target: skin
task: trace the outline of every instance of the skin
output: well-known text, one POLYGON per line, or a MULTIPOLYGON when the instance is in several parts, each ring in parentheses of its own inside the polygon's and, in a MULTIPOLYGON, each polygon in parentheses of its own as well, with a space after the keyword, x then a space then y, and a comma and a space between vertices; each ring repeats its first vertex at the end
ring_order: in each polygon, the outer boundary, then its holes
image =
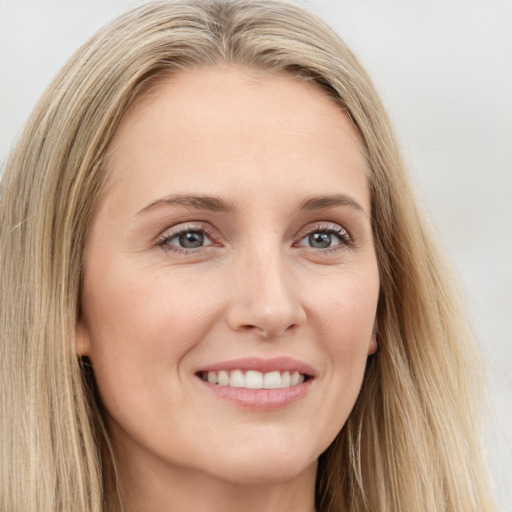
POLYGON ((77 326, 77 352, 91 358, 117 461, 126 511, 205 511, 249 511, 313 511, 317 459, 345 424, 359 392, 368 356, 376 351, 374 325, 379 289, 379 278, 370 220, 370 200, 364 158, 357 132, 343 111, 319 87, 286 75, 227 68, 190 70, 164 80, 129 107, 111 143, 107 165, 110 180, 91 222, 86 248, 81 317, 77 326), (287 356, 309 364, 315 371, 304 396, 293 403, 270 410, 249 408, 214 395, 196 373, 207 365, 248 356, 264 358, 287 356), (218 210, 219 203, 195 204, 163 200, 177 195, 217 197, 230 208, 218 210), (205 230, 204 245, 184 251, 179 233, 205 230), (329 248, 313 246, 312 233, 329 241, 329 248), (310 202, 328 196, 331 200, 310 202))

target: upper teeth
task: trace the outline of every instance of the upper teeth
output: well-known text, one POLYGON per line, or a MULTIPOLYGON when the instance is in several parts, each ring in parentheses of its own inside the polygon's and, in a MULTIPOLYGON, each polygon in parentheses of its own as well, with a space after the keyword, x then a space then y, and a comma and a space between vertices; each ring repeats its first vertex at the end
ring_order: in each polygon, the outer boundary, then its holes
POLYGON ((295 386, 304 382, 304 376, 296 371, 291 373, 288 371, 275 371, 264 373, 257 371, 251 370, 244 372, 241 370, 234 370, 230 372, 226 371, 215 371, 203 372, 202 378, 212 384, 216 384, 222 386, 226 386, 253 389, 274 389, 295 386))

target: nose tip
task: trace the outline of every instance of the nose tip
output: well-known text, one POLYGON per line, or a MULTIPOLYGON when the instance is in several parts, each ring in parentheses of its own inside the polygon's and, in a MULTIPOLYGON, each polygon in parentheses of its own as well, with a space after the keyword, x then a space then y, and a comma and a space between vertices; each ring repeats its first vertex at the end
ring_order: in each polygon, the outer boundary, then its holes
POLYGON ((279 311, 275 309, 265 309, 267 310, 251 315, 252 318, 242 319, 234 324, 235 331, 244 332, 254 332, 262 338, 267 339, 275 338, 290 334, 298 328, 302 322, 300 318, 292 318, 294 315, 284 311, 279 311))
POLYGON ((254 333, 265 339, 278 338, 292 333, 298 329, 305 321, 305 314, 301 308, 287 300, 280 303, 265 306, 260 303, 258 304, 253 297, 244 304, 243 303, 231 308, 228 322, 233 330, 240 332, 254 333))
POLYGON ((228 323, 231 329, 238 332, 254 333, 264 339, 278 338, 292 333, 305 323, 306 317, 297 284, 282 265, 276 265, 274 260, 274 265, 267 264, 258 268, 254 265, 246 272, 244 277, 236 279, 235 288, 228 314, 228 323))

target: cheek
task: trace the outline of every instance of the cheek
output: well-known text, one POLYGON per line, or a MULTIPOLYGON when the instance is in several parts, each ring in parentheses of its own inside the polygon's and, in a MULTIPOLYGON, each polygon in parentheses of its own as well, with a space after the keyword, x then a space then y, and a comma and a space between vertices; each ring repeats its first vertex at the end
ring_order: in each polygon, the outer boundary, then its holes
POLYGON ((151 348, 147 344, 168 342, 171 337, 176 348, 181 342, 182 336, 176 335, 180 331, 188 332, 191 338, 201 326, 197 319, 207 318, 207 312, 212 310, 212 301, 213 293, 209 294, 205 284, 199 279, 192 279, 184 273, 176 272, 170 273, 167 268, 131 269, 119 263, 92 275, 86 275, 84 281, 84 290, 82 302, 85 315, 89 322, 89 326, 96 335, 91 338, 103 339, 108 335, 110 345, 117 343, 128 346, 131 341, 139 340, 139 344, 146 344, 145 349, 151 348))
POLYGON ((330 351, 347 355, 367 348, 373 334, 379 291, 379 277, 376 265, 363 268, 342 272, 337 276, 325 281, 322 286, 316 288, 316 292, 309 294, 310 312, 316 318, 317 327, 325 333, 325 338, 330 340, 329 345, 330 351))
POLYGON ((138 395, 160 386, 169 388, 182 370, 181 360, 199 344, 209 330, 216 317, 214 294, 207 291, 202 280, 191 280, 177 271, 171 277, 168 269, 162 268, 155 271, 136 271, 115 265, 92 274, 86 274, 82 301, 84 321, 89 341, 89 356, 93 365, 99 389, 105 403, 117 396, 131 394, 130 400, 136 399, 138 395))
MULTIPOLYGON (((116 429, 118 425, 130 435, 144 443, 150 438, 148 432, 159 432, 159 419, 166 418, 165 424, 175 424, 170 420, 186 410, 192 411, 193 401, 182 385, 186 381, 188 354, 196 348, 209 330, 215 313, 209 300, 198 300, 206 295, 204 288, 200 283, 185 281, 177 275, 170 279, 164 269, 154 273, 146 272, 122 272, 112 269, 84 279, 83 310, 90 343, 90 357, 101 400, 108 414, 109 428, 116 429)), ((179 446, 172 446, 172 436, 161 440, 162 446, 169 446, 169 450, 179 452, 179 446)))
POLYGON ((379 282, 377 268, 369 267, 366 271, 345 273, 338 279, 323 287, 322 291, 311 296, 311 315, 314 319, 312 326, 323 351, 327 355, 326 370, 329 376, 330 387, 327 391, 328 399, 325 404, 326 409, 331 411, 333 422, 341 428, 348 416, 358 396, 364 375, 368 356, 375 351, 374 327, 379 291, 379 282))

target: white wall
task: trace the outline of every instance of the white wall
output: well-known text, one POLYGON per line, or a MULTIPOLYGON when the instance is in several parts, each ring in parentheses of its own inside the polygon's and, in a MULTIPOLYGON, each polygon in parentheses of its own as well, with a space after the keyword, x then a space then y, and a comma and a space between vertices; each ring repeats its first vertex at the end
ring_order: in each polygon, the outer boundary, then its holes
MULTIPOLYGON (((311 0, 304 2, 333 25, 361 59, 373 77, 388 107, 402 142, 405 154, 435 224, 455 265, 467 293, 467 303, 485 358, 493 410, 490 416, 488 440, 489 458, 496 486, 501 512, 512 511, 512 177, 512 0, 311 0)), ((138 0, 0 0, 0 162, 4 159, 36 100, 67 57, 89 36, 109 19, 127 8, 139 4, 138 0)))

